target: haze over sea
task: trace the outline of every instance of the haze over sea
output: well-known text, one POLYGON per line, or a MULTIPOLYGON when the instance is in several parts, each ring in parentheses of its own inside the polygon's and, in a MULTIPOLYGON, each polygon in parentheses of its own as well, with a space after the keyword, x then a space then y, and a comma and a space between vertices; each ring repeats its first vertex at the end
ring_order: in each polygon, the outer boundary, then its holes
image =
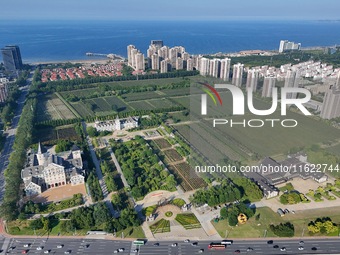
POLYGON ((302 47, 321 46, 328 46, 340 44, 340 21, 242 21, 238 20, 232 21, 124 21, 8 21, 0 20, 0 47, 11 44, 19 45, 24 62, 71 60, 91 59, 85 55, 86 52, 105 53, 103 54, 113 53, 127 57, 126 48, 128 44, 133 44, 145 54, 151 39, 158 39, 163 40, 165 45, 172 46, 184 46, 189 54, 198 54, 224 52, 236 52, 242 50, 258 49, 269 50, 277 50, 281 39, 285 39, 302 43, 302 47))

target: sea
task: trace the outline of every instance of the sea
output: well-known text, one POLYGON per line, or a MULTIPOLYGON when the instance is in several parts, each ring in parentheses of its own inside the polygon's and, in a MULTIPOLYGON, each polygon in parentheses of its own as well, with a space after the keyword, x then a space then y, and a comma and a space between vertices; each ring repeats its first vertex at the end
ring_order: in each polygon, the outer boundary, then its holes
POLYGON ((329 46, 340 44, 340 21, 277 21, 261 20, 253 21, 249 20, 207 21, 74 21, 44 21, 36 20, 26 21, 0 20, 0 47, 7 45, 14 44, 20 47, 23 61, 27 63, 47 61, 78 60, 92 59, 85 54, 88 52, 107 54, 112 53, 127 57, 127 45, 132 44, 145 54, 151 40, 163 40, 165 45, 170 47, 183 45, 190 54, 211 54, 219 52, 230 53, 246 50, 258 49, 263 50, 278 50, 280 40, 287 40, 301 43, 302 47, 329 46))

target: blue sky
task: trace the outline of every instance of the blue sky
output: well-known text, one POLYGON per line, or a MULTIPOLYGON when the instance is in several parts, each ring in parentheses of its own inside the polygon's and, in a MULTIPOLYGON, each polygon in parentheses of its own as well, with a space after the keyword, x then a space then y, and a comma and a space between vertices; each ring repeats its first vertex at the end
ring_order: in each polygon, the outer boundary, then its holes
POLYGON ((0 3, 0 19, 13 19, 17 20, 28 19, 50 19, 59 20, 84 19, 99 20, 103 19, 112 20, 205 20, 228 19, 334 19, 340 19, 340 0, 232 0, 128 0, 57 0, 53 1, 49 0, 6 0, 0 3))

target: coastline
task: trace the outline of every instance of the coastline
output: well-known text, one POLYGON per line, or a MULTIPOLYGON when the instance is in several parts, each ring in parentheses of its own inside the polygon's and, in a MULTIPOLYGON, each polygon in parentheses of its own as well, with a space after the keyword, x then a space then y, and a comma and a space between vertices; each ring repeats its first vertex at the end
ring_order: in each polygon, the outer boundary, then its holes
POLYGON ((99 59, 67 59, 63 60, 39 61, 27 61, 23 60, 24 63, 27 64, 35 65, 44 64, 54 64, 67 63, 69 62, 73 64, 77 63, 86 64, 96 63, 99 64, 105 64, 111 60, 112 59, 107 58, 103 59, 103 58, 99 59))

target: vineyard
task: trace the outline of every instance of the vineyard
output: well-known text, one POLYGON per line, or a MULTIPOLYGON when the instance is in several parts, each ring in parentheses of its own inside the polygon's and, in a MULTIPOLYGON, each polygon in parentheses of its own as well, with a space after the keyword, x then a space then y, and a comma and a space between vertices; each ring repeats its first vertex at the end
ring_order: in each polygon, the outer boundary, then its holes
POLYGON ((164 98, 162 99, 149 100, 148 102, 156 108, 158 109, 174 107, 175 106, 179 106, 179 104, 175 103, 174 103, 171 101, 167 99, 164 98))
POLYGON ((174 162, 178 161, 183 160, 182 156, 174 149, 166 149, 168 150, 164 150, 163 152, 168 160, 170 162, 174 162))
POLYGON ((149 103, 147 102, 149 101, 132 101, 134 102, 129 102, 129 105, 133 108, 137 110, 154 110, 155 108, 154 106, 149 103))
POLYGON ((196 217, 193 213, 187 213, 183 214, 178 214, 175 219, 175 220, 183 226, 186 230, 190 229, 201 228, 201 224, 200 223, 196 217))
POLYGON ((173 165, 169 166, 169 170, 175 175, 178 182, 182 188, 185 192, 198 189, 201 188, 206 187, 206 184, 204 180, 196 175, 196 173, 192 170, 191 169, 189 164, 187 163, 179 163, 181 164, 173 165))
POLYGON ((171 146, 171 145, 168 141, 163 138, 159 138, 161 139, 154 139, 153 141, 157 146, 158 148, 162 150, 163 149, 172 147, 171 146))

